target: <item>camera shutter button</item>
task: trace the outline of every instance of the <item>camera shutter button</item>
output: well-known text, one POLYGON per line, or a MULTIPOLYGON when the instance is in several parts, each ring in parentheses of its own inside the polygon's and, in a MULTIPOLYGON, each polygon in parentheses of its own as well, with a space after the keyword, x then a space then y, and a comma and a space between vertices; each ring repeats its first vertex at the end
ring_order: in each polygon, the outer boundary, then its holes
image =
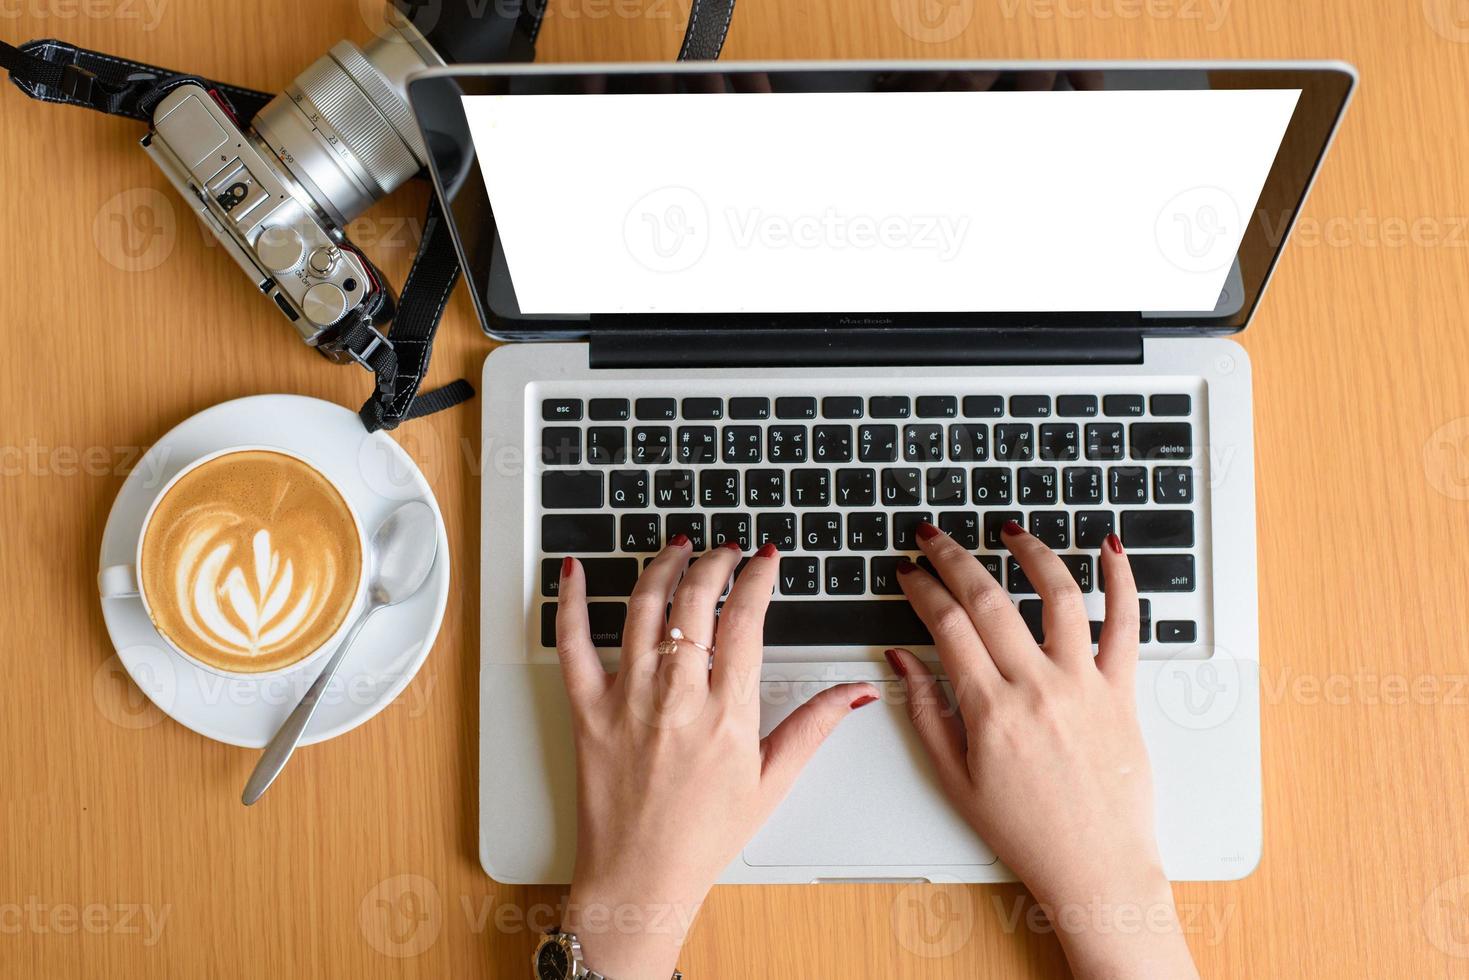
POLYGON ((347 296, 336 284, 322 282, 314 285, 305 293, 302 305, 307 318, 313 323, 319 326, 326 326, 336 323, 346 312, 348 308, 347 296))
POLYGON ((311 251, 308 261, 308 265, 313 273, 319 276, 325 276, 329 275, 337 263, 340 253, 334 246, 320 246, 311 251))
POLYGON ((305 244, 300 234, 295 229, 284 226, 272 226, 266 228, 256 240, 255 251, 268 270, 278 274, 285 274, 297 268, 305 257, 305 244))

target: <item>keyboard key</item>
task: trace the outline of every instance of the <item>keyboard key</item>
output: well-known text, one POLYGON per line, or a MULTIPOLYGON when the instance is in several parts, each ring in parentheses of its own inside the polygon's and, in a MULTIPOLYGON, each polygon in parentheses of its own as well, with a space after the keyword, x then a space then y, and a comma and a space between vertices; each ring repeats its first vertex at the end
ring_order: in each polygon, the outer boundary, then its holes
POLYGON ((841 530, 841 517, 837 512, 806 513, 802 519, 802 542, 807 551, 833 551, 840 550, 842 545, 841 530))
POLYGON ((571 466, 580 464, 581 430, 576 427, 547 427, 541 431, 541 457, 543 464, 550 466, 571 466))
POLYGON ((958 414, 958 402, 955 396, 921 396, 916 399, 916 410, 919 418, 955 418, 958 414))
POLYGON ((630 462, 641 465, 662 465, 672 461, 672 432, 671 427, 659 427, 634 427, 633 432, 632 446, 630 462))
POLYGON ((646 508, 649 504, 649 479, 646 471, 636 470, 615 470, 610 472, 610 505, 614 508, 646 508))
POLYGON ((1087 511, 1078 511, 1075 516, 1075 547, 1091 550, 1099 549, 1103 544, 1107 535, 1113 533, 1115 526, 1114 512, 1102 510, 1091 510, 1087 511))
POLYGON ((765 646, 819 646, 842 645, 915 646, 932 644, 932 638, 908 602, 899 600, 778 600, 771 602, 765 618, 765 646))
POLYGON ((956 468, 931 468, 925 471, 926 499, 929 506, 938 507, 962 506, 967 502, 965 470, 956 468))
POLYGON ((1095 505, 1103 502, 1103 473, 1100 467, 1067 467, 1062 470, 1063 494, 1063 501, 1069 505, 1095 505))
POLYGON ((680 464, 708 464, 716 461, 718 449, 718 430, 712 426, 686 426, 678 429, 677 459, 680 464))
POLYGON ((738 420, 762 420, 770 418, 770 399, 763 397, 739 397, 730 399, 728 406, 730 418, 738 420))
POLYGON ((1009 399, 1010 415, 1016 418, 1041 417, 1049 417, 1051 413, 1051 397, 1046 395, 1014 395, 1009 399))
POLYGON ((616 533, 614 516, 609 514, 543 514, 541 522, 541 551, 548 554, 559 555, 585 553, 612 552, 616 547, 616 533))
POLYGON ((847 515, 847 549, 854 551, 887 551, 888 539, 887 514, 882 512, 860 512, 847 515))
POLYGON ((1196 641, 1197 632, 1195 622, 1186 620, 1166 620, 1157 622, 1157 640, 1161 643, 1192 643, 1196 641))
POLYGON ((820 463, 843 463, 852 461, 853 428, 847 425, 818 425, 813 428, 811 458, 820 463))
MULTIPOLYGON (((593 646, 605 648, 621 647, 627 608, 625 603, 619 602, 593 601, 587 603, 587 614, 593 646)), ((557 602, 544 602, 541 607, 541 646, 555 648, 555 622, 557 602)))
POLYGON ((897 460, 897 450, 898 428, 893 425, 864 425, 859 428, 858 447, 858 459, 863 462, 893 462, 897 460))
POLYGON ((723 418, 724 412, 723 399, 715 397, 690 397, 682 399, 681 408, 683 418, 687 420, 718 420, 723 418))
POLYGON ((725 426, 723 430, 723 460, 727 463, 757 463, 761 461, 762 429, 758 426, 725 426))
POLYGON ((998 461, 1028 461, 1033 458, 1034 450, 1033 440, 1035 428, 1029 423, 995 424, 994 429, 994 458, 998 461))
POLYGON ((870 507, 876 505, 876 472, 871 469, 839 469, 836 474, 837 500, 838 505, 846 507, 870 507))
POLYGON ((699 497, 701 506, 708 508, 732 508, 739 505, 739 471, 719 469, 706 469, 699 472, 699 497))
POLYGON ((1133 460, 1185 460, 1192 458, 1192 427, 1188 422, 1178 423, 1149 422, 1145 423, 1132 423, 1129 428, 1130 455, 1133 460))
POLYGON ((1171 467, 1159 466, 1153 470, 1153 499, 1155 503, 1189 504, 1193 502, 1193 470, 1189 467, 1171 467))
POLYGON ((902 512, 894 514, 891 521, 893 549, 900 551, 918 551, 916 532, 919 523, 933 523, 933 514, 923 510, 922 512, 902 512))
POLYGON ((542 401, 542 419, 547 422, 564 421, 580 421, 583 413, 583 404, 581 399, 547 399, 542 401))
POLYGON ((803 463, 807 457, 807 427, 799 426, 771 426, 767 431, 767 460, 773 463, 803 463))
POLYGON ((826 592, 832 595, 862 595, 866 593, 865 574, 865 562, 863 558, 852 556, 830 557, 825 560, 826 592))
POLYGON ((778 507, 784 505, 785 489, 785 475, 783 470, 775 469, 750 469, 745 473, 745 505, 751 507, 778 507))
POLYGON ((1006 560, 1007 572, 1007 589, 1012 594, 1035 594, 1035 589, 1026 576, 1017 559, 1010 557, 1006 560))
POLYGON ((1087 425, 1085 430, 1086 458, 1090 460, 1119 460, 1123 458, 1123 430, 1120 423, 1096 423, 1087 425))
POLYGON ((1098 413, 1098 398, 1093 395, 1062 395, 1057 397, 1056 404, 1057 415, 1063 417, 1095 417, 1098 413))
POLYGON ((796 550, 798 546, 798 537, 796 515, 789 513, 762 513, 756 517, 756 548, 772 542, 779 552, 788 552, 796 550))
POLYGON ((949 460, 957 462, 980 462, 988 459, 988 436, 987 427, 980 423, 955 423, 948 427, 948 444, 949 460))
POLYGON ((704 515, 700 514, 682 513, 684 514, 669 514, 665 519, 665 536, 670 540, 677 535, 682 534, 690 540, 692 550, 696 552, 704 550, 707 544, 706 535, 708 526, 704 515))
POLYGON ((921 478, 919 470, 915 468, 884 468, 881 477, 881 502, 884 506, 895 507, 908 507, 920 505, 922 501, 921 478))
POLYGON ((655 552, 661 549, 658 514, 623 514, 620 518, 619 540, 622 552, 655 552))
MULTIPOLYGON (((1129 553, 1128 557, 1139 592, 1192 592, 1196 588, 1195 567, 1195 557, 1190 554, 1147 554, 1129 553)), ((1101 575, 1101 584, 1104 592, 1106 587, 1105 575, 1101 575)))
POLYGON ((1055 504, 1058 498, 1057 481, 1057 469, 1049 467, 1020 467, 1016 469, 1017 492, 1016 503, 1022 506, 1042 506, 1055 504))
POLYGON ((1141 416, 1144 412, 1144 400, 1141 394, 1133 395, 1108 395, 1103 397, 1103 412, 1107 417, 1130 416, 1141 416))
POLYGON ((858 396, 830 396, 822 399, 821 406, 823 416, 828 419, 857 419, 863 416, 863 399, 858 396))
MULTIPOLYGON (((626 597, 630 595, 639 575, 639 562, 633 558, 587 558, 580 560, 584 572, 586 595, 594 597, 626 597)), ((554 597, 558 596, 562 559, 545 557, 542 561, 542 595, 554 597)))
POLYGON ((963 413, 966 418, 998 418, 1004 415, 1004 401, 1001 396, 987 395, 972 395, 962 398, 963 413))
POLYGON ((786 420, 807 420, 816 418, 817 410, 817 400, 813 397, 782 397, 776 399, 775 406, 776 418, 786 420))
POLYGON ((910 425, 903 428, 903 459, 911 463, 931 463, 944 458, 944 427, 940 425, 910 425))
POLYGON ((830 506, 830 471, 823 469, 801 468, 790 471, 790 498, 792 505, 799 507, 830 506))
POLYGON ((977 558, 981 565, 992 578, 998 583, 1002 583, 1003 578, 1002 565, 1002 560, 1000 556, 989 554, 977 555, 977 558))
POLYGON ((1146 503, 1148 490, 1146 469, 1141 467, 1112 467, 1108 469, 1109 489, 1108 499, 1111 504, 1134 505, 1146 503))
POLYGON ((780 564, 779 581, 779 589, 782 595, 819 595, 821 581, 820 562, 818 558, 808 556, 782 557, 780 564))
POLYGON ((1009 505, 1012 499, 1012 472, 1009 468, 997 467, 979 467, 971 469, 972 493, 972 501, 975 505, 986 506, 1009 505))
POLYGON ((1124 511, 1121 516, 1121 538, 1126 548, 1192 548, 1195 541, 1193 514, 1190 510, 1162 510, 1124 511))
POLYGON ((601 465, 613 465, 626 463, 627 429, 620 427, 592 427, 587 430, 587 461, 592 464, 601 465))
POLYGON ((1060 510, 1032 511, 1029 520, 1029 532, 1055 551, 1069 548, 1070 518, 1068 512, 1060 510))
POLYGON ((729 541, 737 542, 742 551, 749 551, 752 547, 752 527, 749 515, 737 513, 718 513, 711 516, 711 542, 714 547, 721 546, 729 541))
POLYGON ((1048 461, 1065 461, 1078 459, 1080 454, 1078 425, 1070 423, 1051 423, 1040 426, 1040 445, 1039 458, 1048 461))
POLYGON ((640 398, 635 401, 634 407, 636 418, 643 421, 670 421, 677 418, 677 401, 672 398, 640 398))
POLYGON ((1007 522, 1012 520, 1018 523, 1024 520, 1022 513, 1018 511, 989 511, 984 513, 984 546, 987 551, 1007 551, 1008 547, 1005 543, 1001 532, 1003 527, 1007 522))
POLYGON ((1093 590, 1092 573, 1093 564, 1090 556, 1084 555, 1061 555, 1061 560, 1067 567, 1080 590, 1084 593, 1089 593, 1093 590))
POLYGON ((543 509, 593 509, 601 507, 603 502, 603 474, 597 471, 578 470, 546 472, 541 475, 541 501, 543 509))
POLYGON ((1151 396, 1149 402, 1150 413, 1155 416, 1188 416, 1191 412, 1191 397, 1186 394, 1158 394, 1151 396))
POLYGON ((869 564, 870 574, 870 590, 873 594, 882 595, 901 595, 902 591, 896 570, 898 564, 901 559, 896 556, 879 556, 871 559, 869 564))
POLYGON ((1022 619, 1036 642, 1039 644, 1044 642, 1043 624, 1043 602, 1038 599, 1027 599, 1019 601, 1018 608, 1022 619))
POLYGON ((597 398, 590 400, 588 408, 588 418, 593 421, 627 421, 630 417, 630 407, 628 399, 608 398, 597 398))
POLYGON ((654 479, 654 498, 656 505, 660 508, 688 509, 694 506, 694 476, 691 470, 673 469, 656 471, 654 479))
POLYGON ((939 514, 938 526, 966 550, 977 550, 980 546, 980 525, 978 513, 966 511, 947 511, 939 514))
POLYGON ((868 412, 871 417, 882 419, 901 419, 908 418, 911 413, 911 399, 906 396, 871 396, 868 401, 868 412))

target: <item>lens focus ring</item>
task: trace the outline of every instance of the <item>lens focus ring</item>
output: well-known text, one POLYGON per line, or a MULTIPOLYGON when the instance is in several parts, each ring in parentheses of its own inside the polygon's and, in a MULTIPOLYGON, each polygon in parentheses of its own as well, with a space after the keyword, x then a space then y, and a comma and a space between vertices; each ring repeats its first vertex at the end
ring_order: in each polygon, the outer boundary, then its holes
POLYGON ((350 151, 363 172, 376 184, 378 194, 386 194, 415 175, 420 167, 419 160, 369 97, 336 59, 338 48, 351 47, 344 42, 333 49, 331 57, 318 60, 298 76, 296 83, 300 91, 319 112, 328 134, 332 131, 350 151))

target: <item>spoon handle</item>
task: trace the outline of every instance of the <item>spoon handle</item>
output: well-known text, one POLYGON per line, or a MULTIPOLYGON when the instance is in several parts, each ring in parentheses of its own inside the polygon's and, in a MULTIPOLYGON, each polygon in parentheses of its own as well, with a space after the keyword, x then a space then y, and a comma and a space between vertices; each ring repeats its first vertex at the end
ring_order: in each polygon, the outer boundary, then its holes
POLYGON ((295 708, 266 746, 243 791, 242 802, 248 806, 257 801, 283 769, 300 740, 319 703, 322 694, 369 618, 380 607, 374 606, 365 610, 295 708))

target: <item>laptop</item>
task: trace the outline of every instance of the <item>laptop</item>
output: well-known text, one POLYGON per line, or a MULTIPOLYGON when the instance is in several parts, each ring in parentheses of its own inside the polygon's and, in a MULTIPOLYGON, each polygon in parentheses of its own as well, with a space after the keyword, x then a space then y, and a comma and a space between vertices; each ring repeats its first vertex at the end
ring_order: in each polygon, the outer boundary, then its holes
POLYGON ((976 554, 1040 635, 1040 602, 999 538, 1004 521, 1017 519, 1062 554, 1084 593, 1095 633, 1104 612, 1096 553, 1107 532, 1121 533, 1142 595, 1137 704, 1155 775, 1158 837, 1172 879, 1238 879, 1254 869, 1263 850, 1251 363, 1232 338, 1255 313, 1356 81, 1352 67, 1335 63, 908 63, 455 66, 416 77, 409 90, 478 314, 499 346, 483 365, 479 848, 484 871, 503 883, 566 883, 575 859, 575 760, 553 636, 558 562, 569 553, 586 566, 594 642, 615 668, 627 599, 645 562, 675 533, 689 536, 697 553, 731 539, 747 550, 773 540, 782 552, 760 689, 764 731, 825 685, 872 680, 885 699, 846 720, 720 880, 733 883, 1011 880, 1011 874, 945 801, 881 652, 901 644, 936 664, 930 638, 895 584, 894 563, 916 553, 915 525, 932 520, 976 554))

